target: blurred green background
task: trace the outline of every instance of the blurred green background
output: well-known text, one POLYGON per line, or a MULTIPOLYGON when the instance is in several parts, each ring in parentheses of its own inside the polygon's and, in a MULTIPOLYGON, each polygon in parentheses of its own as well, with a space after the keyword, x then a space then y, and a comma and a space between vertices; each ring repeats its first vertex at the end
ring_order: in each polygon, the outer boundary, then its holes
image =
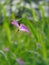
POLYGON ((49 1, 47 0, 0 0, 0 65, 45 65, 49 65, 49 3, 48 5, 49 1), (30 34, 29 36, 26 32, 22 32, 18 31, 16 33, 17 28, 11 24, 11 20, 15 20, 19 23, 21 24, 22 23, 29 28, 30 34), (20 61, 18 62, 18 58, 19 59, 22 59, 21 61, 25 63, 23 63, 21 64, 20 61))

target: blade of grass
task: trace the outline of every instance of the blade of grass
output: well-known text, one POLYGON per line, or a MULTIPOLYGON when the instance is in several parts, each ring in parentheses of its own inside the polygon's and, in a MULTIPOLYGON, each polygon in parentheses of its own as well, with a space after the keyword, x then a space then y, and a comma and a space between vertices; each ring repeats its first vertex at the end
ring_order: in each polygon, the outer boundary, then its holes
POLYGON ((5 32, 9 43, 11 43, 11 39, 10 30, 8 23, 8 20, 6 16, 6 8, 5 10, 4 5, 2 5, 4 17, 4 22, 3 27, 5 28, 5 32))
POLYGON ((6 61, 8 65, 11 65, 7 57, 3 51, 1 50, 0 49, 0 54, 3 56, 6 61))
POLYGON ((43 8, 41 4, 39 4, 39 8, 42 16, 42 30, 44 30, 45 20, 45 14, 44 16, 45 13, 43 8))

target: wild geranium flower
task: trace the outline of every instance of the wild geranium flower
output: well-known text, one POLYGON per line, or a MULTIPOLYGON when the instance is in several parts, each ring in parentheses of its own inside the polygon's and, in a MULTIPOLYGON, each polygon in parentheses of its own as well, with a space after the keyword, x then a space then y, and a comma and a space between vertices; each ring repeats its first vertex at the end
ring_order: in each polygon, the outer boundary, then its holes
POLYGON ((21 65, 24 65, 24 61, 21 59, 19 58, 15 60, 21 65))
POLYGON ((30 34, 29 30, 24 24, 20 24, 19 26, 18 21, 17 23, 14 19, 11 23, 17 27, 18 27, 19 31, 23 31, 28 33, 29 34, 30 34))

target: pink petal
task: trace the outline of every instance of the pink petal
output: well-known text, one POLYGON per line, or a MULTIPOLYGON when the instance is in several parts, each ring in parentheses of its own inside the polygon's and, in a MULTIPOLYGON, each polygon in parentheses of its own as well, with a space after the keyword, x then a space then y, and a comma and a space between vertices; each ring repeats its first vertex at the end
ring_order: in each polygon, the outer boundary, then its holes
POLYGON ((15 20, 12 20, 11 24, 15 25, 15 26, 19 27, 18 21, 17 23, 15 20))
POLYGON ((24 31, 28 33, 29 35, 30 33, 28 29, 24 24, 20 24, 20 31, 24 31))

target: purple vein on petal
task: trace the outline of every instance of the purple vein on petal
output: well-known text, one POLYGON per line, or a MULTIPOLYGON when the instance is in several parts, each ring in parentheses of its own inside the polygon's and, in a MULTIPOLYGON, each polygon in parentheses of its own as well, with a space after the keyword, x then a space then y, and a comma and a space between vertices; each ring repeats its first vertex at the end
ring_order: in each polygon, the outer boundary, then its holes
POLYGON ((18 21, 17 23, 15 20, 12 20, 11 24, 15 25, 15 26, 19 27, 18 21))
POLYGON ((29 30, 24 24, 20 24, 20 31, 24 31, 28 33, 29 34, 30 34, 29 30))

